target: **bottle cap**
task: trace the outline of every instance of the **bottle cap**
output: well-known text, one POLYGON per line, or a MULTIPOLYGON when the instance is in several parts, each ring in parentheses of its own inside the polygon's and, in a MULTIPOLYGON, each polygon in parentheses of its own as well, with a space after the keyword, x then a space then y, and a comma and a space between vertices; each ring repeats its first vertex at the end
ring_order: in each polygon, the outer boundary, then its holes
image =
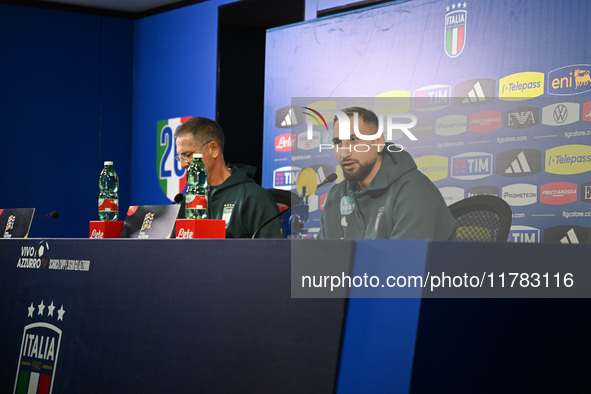
POLYGON ((104 164, 106 166, 108 165, 112 166, 113 165, 113 161, 105 161, 104 164))
POLYGON ((200 153, 194 153, 193 156, 193 158, 201 158, 204 156, 200 153))

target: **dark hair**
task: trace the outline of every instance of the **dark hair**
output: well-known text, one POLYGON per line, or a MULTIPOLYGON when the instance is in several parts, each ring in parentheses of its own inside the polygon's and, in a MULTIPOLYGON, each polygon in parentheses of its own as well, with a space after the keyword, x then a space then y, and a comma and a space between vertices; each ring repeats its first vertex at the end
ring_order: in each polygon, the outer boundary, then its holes
POLYGON ((194 144, 198 146, 210 141, 215 141, 223 153, 224 145, 224 134, 219 124, 214 120, 203 117, 193 117, 186 121, 180 126, 177 129, 174 134, 174 138, 190 133, 192 136, 194 144))
MULTIPOLYGON (((362 107, 348 107, 341 110, 344 113, 349 117, 353 117, 356 112, 359 116, 366 124, 373 124, 379 128, 379 121, 375 113, 372 111, 362 107)), ((338 121, 338 117, 335 115, 334 122, 338 121)))

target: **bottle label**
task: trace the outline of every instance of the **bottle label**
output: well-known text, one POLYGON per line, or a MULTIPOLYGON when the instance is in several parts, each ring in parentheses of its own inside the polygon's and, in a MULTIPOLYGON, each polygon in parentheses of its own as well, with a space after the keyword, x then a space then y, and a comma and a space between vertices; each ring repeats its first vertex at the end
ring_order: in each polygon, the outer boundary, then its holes
POLYGON ((118 205, 116 200, 112 199, 99 199, 99 209, 97 209, 101 212, 117 212, 118 210, 118 205))
POLYGON ((186 195, 186 208, 189 209, 207 209, 207 196, 203 195, 186 195))

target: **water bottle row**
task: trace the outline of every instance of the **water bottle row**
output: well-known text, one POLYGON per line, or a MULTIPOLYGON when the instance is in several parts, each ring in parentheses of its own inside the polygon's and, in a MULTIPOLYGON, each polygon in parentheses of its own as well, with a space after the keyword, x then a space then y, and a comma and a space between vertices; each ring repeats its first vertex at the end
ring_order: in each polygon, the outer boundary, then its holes
MULTIPOLYGON (((185 198, 185 217, 188 219, 207 219, 208 197, 208 181, 207 170, 202 159, 202 154, 195 153, 191 164, 187 171, 187 190, 185 198)), ((101 221, 116 221, 119 217, 119 198, 118 194, 119 184, 119 179, 114 169, 112 161, 105 161, 103 170, 100 172, 99 180, 98 214, 101 221)))

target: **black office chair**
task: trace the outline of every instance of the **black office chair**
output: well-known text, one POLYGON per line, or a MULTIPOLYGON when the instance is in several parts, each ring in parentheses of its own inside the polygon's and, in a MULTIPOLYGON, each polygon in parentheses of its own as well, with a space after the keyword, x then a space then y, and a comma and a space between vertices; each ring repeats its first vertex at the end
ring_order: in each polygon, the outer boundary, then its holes
MULTIPOLYGON (((265 190, 267 190, 277 205, 281 213, 300 203, 300 198, 298 195, 286 190, 269 188, 265 190)), ((287 238, 291 233, 289 217, 290 217, 290 212, 285 212, 280 219, 281 223, 281 230, 283 238, 287 238)))
POLYGON ((269 188, 265 190, 267 190, 271 196, 278 206, 278 207, 281 212, 296 205, 300 202, 300 197, 297 195, 289 191, 280 189, 269 188))
POLYGON ((451 212, 458 224, 456 235, 457 240, 464 241, 499 242, 506 242, 509 234, 512 220, 512 212, 509 204, 499 197, 487 195, 478 195, 458 201, 449 206, 451 212))

